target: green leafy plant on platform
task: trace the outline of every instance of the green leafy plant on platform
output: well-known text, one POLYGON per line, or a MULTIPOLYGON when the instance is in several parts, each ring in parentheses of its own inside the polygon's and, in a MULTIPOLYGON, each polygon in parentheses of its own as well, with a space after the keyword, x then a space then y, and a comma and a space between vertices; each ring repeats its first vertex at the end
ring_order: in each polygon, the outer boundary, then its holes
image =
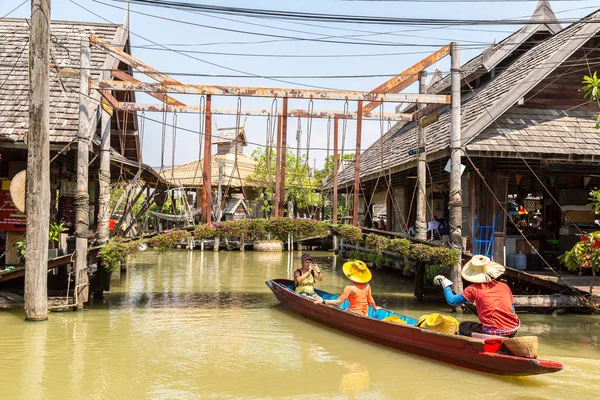
POLYGON ((600 230, 584 236, 581 236, 581 240, 573 246, 571 250, 566 251, 563 255, 559 256, 559 259, 569 270, 576 271, 582 268, 593 268, 594 271, 600 271, 600 230))
POLYGON ((103 261, 105 269, 110 272, 118 270, 122 261, 126 259, 128 256, 132 256, 140 251, 140 246, 147 241, 144 239, 140 240, 130 241, 117 237, 115 237, 100 249, 97 255, 103 261))
POLYGON ((53 247, 59 240, 59 235, 64 232, 68 231, 68 228, 65 227, 63 223, 57 223, 54 221, 50 223, 49 228, 49 241, 53 247))
POLYGON ((362 231, 360 227, 356 227, 352 225, 348 225, 344 224, 345 225, 338 225, 334 227, 334 230, 337 234, 345 243, 350 244, 357 244, 362 241, 362 231))
POLYGON ((175 249, 179 245, 186 244, 188 239, 192 234, 190 231, 184 230, 175 230, 155 236, 151 239, 150 243, 155 250, 160 253, 164 253, 171 249, 175 249))

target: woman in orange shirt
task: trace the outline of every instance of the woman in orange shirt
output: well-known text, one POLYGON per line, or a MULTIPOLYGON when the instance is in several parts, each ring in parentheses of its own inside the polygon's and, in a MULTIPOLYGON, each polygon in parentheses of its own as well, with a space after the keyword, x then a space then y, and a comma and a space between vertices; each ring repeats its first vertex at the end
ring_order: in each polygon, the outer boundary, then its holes
POLYGON ((371 280, 372 275, 365 263, 359 260, 344 263, 342 269, 344 273, 353 283, 345 287, 342 293, 337 300, 323 300, 324 304, 340 306, 347 298, 350 303, 348 310, 364 316, 368 316, 368 305, 379 311, 380 307, 376 306, 375 302, 371 294, 371 286, 367 283, 371 280))

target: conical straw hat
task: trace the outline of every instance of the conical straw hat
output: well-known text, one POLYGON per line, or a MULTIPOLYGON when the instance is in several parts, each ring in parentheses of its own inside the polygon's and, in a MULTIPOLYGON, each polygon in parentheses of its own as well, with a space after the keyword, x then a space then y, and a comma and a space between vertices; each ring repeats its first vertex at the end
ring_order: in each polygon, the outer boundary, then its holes
POLYGON ((11 199, 13 204, 17 209, 23 213, 25 213, 25 198, 26 176, 26 172, 25 170, 16 174, 13 178, 11 182, 9 192, 10 190, 11 199))
POLYGON ((487 256, 477 255, 464 265, 461 271, 461 274, 464 279, 472 283, 481 283, 490 282, 502 275, 505 271, 505 267, 500 264, 491 261, 487 256))

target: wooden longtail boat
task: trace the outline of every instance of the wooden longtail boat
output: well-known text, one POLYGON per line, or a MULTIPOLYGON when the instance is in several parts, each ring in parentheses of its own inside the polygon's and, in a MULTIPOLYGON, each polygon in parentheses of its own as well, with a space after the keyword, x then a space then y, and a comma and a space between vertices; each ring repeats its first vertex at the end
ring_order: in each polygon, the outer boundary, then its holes
MULTIPOLYGON (((333 306, 318 304, 311 300, 294 292, 292 280, 275 279, 265 282, 285 307, 307 318, 368 340, 409 352, 474 370, 496 374, 518 376, 550 373, 562 370, 564 366, 558 362, 533 358, 528 358, 499 353, 503 339, 496 337, 478 338, 447 334, 416 327, 416 319, 386 310, 376 311, 377 315, 373 317, 362 316, 333 306), (378 318, 395 314, 407 323, 403 324, 384 321, 378 318)), ((317 289, 317 294, 326 299, 334 299, 338 297, 317 289)))

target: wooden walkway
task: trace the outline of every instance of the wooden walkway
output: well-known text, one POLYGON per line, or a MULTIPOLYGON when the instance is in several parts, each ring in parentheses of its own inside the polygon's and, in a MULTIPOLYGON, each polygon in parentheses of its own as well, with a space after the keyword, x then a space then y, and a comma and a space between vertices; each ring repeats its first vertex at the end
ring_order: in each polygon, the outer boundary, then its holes
MULTIPOLYGON (((75 261, 76 256, 75 258, 74 254, 69 254, 48 260, 48 271, 58 267, 64 266, 75 261)), ((25 267, 21 267, 16 269, 7 271, 0 271, 0 282, 3 282, 25 276, 25 267)))

